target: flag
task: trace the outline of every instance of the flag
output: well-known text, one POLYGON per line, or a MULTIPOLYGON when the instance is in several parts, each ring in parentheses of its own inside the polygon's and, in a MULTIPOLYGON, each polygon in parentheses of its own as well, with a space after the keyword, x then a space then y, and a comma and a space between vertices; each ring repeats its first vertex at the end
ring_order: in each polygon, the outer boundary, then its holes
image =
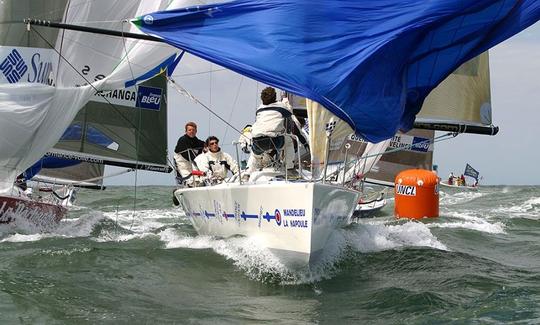
POLYGON ((468 164, 466 164, 466 166, 464 174, 465 176, 469 176, 477 180, 478 180, 479 172, 472 167, 468 164))

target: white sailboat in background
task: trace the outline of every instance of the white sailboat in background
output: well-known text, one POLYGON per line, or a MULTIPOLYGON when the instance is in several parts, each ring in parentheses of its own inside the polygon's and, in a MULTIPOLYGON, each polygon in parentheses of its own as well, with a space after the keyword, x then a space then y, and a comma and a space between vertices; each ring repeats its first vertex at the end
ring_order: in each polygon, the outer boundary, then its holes
MULTIPOLYGON (((98 22, 102 26, 126 32, 133 28, 125 23, 125 19, 145 12, 167 8, 168 1, 57 1, 44 3, 26 0, 20 1, 9 0, 0 2, 2 27, 0 34, 0 60, 2 67, 0 75, 0 131, 2 138, 0 145, 0 223, 15 223, 19 217, 39 226, 49 226, 60 220, 67 211, 58 198, 45 196, 37 193, 28 195, 20 188, 14 185, 15 177, 39 160, 56 144, 82 107, 100 90, 116 90, 140 83, 152 77, 174 59, 179 51, 173 48, 148 46, 148 42, 93 35, 74 31, 65 31, 31 26, 23 23, 24 19, 31 16, 54 21, 74 22, 98 22)), ((101 158, 90 157, 87 161, 102 162, 101 158)), ((130 147, 135 146, 133 139, 126 139, 130 147)), ((144 161, 137 161, 137 165, 144 165, 144 161)), ((76 158, 69 154, 67 158, 76 158)))

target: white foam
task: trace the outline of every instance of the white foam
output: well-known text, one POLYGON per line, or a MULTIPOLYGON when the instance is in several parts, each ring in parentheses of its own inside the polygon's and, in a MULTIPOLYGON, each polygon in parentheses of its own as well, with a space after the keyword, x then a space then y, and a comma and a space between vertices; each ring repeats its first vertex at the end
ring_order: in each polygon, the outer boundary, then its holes
POLYGON ((81 216, 77 218, 68 218, 64 219, 60 222, 58 226, 52 233, 53 234, 59 235, 67 237, 86 237, 90 235, 96 225, 101 222, 105 218, 101 212, 93 211, 89 213, 81 216))
POLYGON ((492 210, 492 212, 498 214, 502 214, 509 218, 527 218, 535 220, 540 220, 540 197, 534 197, 527 200, 520 205, 506 206, 500 206, 492 210))
POLYGON ((440 192, 440 205, 448 205, 463 204, 469 202, 473 200, 481 197, 486 194, 478 191, 466 191, 462 192, 450 193, 444 192, 440 192))
POLYGON ((117 234, 108 232, 104 234, 97 238, 92 239, 97 242, 125 242, 137 239, 141 239, 154 238, 156 237, 156 235, 152 233, 145 233, 125 234, 117 234))
POLYGON ((429 247, 442 250, 448 250, 446 246, 437 239, 430 231, 428 226, 422 222, 408 221, 402 224, 397 224, 365 223, 359 224, 357 231, 348 233, 348 242, 357 250, 364 253, 369 252, 375 252, 393 249, 401 247, 429 247))
POLYGON ((47 255, 54 255, 58 256, 61 255, 65 256, 69 256, 75 253, 86 253, 91 251, 91 249, 87 247, 85 248, 63 249, 59 250, 52 250, 50 249, 42 250, 41 253, 47 255))
POLYGON ((49 234, 13 234, 1 240, 0 242, 32 242, 40 240, 44 238, 49 238, 53 236, 49 234))
POLYGON ((458 212, 454 211, 450 211, 446 213, 447 217, 442 217, 437 221, 455 219, 460 219, 460 220, 445 222, 437 222, 427 225, 431 228, 460 228, 473 230, 481 232, 497 234, 505 233, 504 224, 500 222, 495 222, 491 223, 485 218, 479 217, 474 215, 470 212, 464 211, 458 212))
POLYGON ((342 251, 344 241, 339 239, 340 235, 335 238, 330 239, 331 244, 327 247, 319 263, 309 269, 301 270, 291 270, 281 263, 279 260, 270 250, 266 249, 260 240, 257 236, 249 237, 237 237, 224 239, 207 236, 196 236, 194 237, 181 233, 174 229, 166 229, 159 234, 167 249, 178 248, 201 249, 211 249, 218 254, 233 262, 235 266, 244 271, 247 276, 255 280, 266 282, 267 281, 278 282, 282 284, 293 284, 312 283, 331 276, 334 270, 333 266, 342 251))
POLYGON ((93 229, 104 217, 98 212, 92 212, 77 218, 67 218, 62 220, 56 227, 52 228, 47 232, 42 232, 42 229, 36 227, 30 224, 25 220, 17 220, 17 222, 12 225, 10 223, 9 233, 17 232, 17 233, 9 235, 1 241, 24 242, 38 241, 47 238, 65 237, 63 238, 85 237, 90 236, 93 229))
POLYGON ((189 221, 182 217, 184 215, 178 210, 158 210, 152 209, 150 210, 138 210, 134 212, 131 210, 123 210, 115 212, 108 212, 103 214, 107 217, 124 228, 129 229, 135 232, 150 232, 172 223, 171 221, 175 223, 185 223, 189 221))

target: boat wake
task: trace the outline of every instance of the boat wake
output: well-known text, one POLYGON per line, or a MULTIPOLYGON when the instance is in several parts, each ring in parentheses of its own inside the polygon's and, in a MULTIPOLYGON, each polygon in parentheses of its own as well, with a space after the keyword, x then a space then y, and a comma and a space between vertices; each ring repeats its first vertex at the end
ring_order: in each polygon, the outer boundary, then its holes
MULTIPOLYGON (((177 209, 138 210, 136 214, 129 210, 123 210, 115 212, 91 212, 82 214, 78 217, 63 220, 55 231, 47 233, 12 234, 1 240, 10 242, 37 241, 53 237, 60 238, 86 237, 95 242, 116 242, 120 244, 142 240, 151 240, 161 244, 163 249, 211 250, 232 264, 250 279, 257 281, 282 285, 291 285, 312 284, 338 275, 348 257, 358 254, 373 253, 410 247, 424 247, 439 250, 449 250, 430 230, 434 227, 453 227, 451 223, 428 223, 413 221, 397 221, 393 218, 378 218, 366 220, 334 233, 318 262, 306 269, 294 270, 289 269, 278 260, 269 249, 265 249, 257 236, 245 237, 220 238, 197 235, 190 222, 185 216, 179 215, 177 209)), ((457 214, 451 217, 459 220, 454 223, 476 223, 486 231, 490 223, 481 223, 473 217, 467 217, 462 214, 457 214)))

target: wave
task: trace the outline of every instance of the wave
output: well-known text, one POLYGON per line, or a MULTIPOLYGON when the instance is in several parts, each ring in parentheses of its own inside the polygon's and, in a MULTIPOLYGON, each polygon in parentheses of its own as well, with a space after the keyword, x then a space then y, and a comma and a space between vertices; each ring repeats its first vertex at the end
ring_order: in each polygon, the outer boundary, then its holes
POLYGON ((430 228, 459 228, 473 230, 486 233, 497 234, 505 234, 505 225, 501 222, 491 222, 485 217, 476 215, 476 212, 464 211, 448 211, 435 222, 429 225, 430 228))
POLYGON ((405 222, 399 221, 392 221, 389 223, 376 220, 372 221, 359 223, 356 231, 349 233, 348 238, 349 243, 357 250, 364 253, 370 252, 374 252, 405 247, 428 247, 441 250, 447 250, 447 247, 436 238, 430 231, 428 226, 424 223, 410 220, 405 222))

